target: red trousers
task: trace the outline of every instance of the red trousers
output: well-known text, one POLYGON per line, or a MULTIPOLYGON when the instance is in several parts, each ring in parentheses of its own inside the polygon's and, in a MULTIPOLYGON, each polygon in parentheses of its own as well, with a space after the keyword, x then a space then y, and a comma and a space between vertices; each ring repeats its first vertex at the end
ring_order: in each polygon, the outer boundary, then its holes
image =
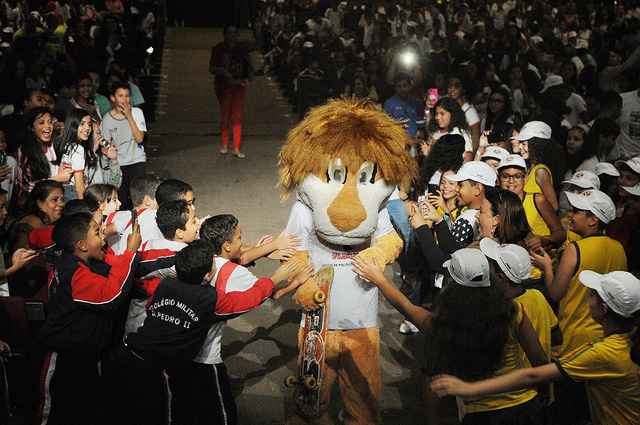
POLYGON ((234 149, 239 152, 241 140, 242 124, 243 104, 246 90, 245 86, 234 85, 232 86, 216 86, 216 96, 220 105, 221 117, 220 116, 222 146, 227 148, 229 140, 228 132, 230 127, 232 128, 234 149))

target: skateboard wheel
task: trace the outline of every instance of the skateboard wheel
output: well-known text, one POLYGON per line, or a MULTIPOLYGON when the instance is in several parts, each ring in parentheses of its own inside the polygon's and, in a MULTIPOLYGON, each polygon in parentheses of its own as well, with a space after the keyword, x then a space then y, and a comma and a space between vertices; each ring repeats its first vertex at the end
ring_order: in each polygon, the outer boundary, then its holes
POLYGON ((298 379, 294 376, 292 375, 285 377, 285 386, 289 388, 293 387, 298 383, 298 379))
POLYGON ((324 292, 320 290, 319 290, 315 292, 313 298, 315 303, 316 302, 317 304, 321 304, 325 302, 326 298, 326 296, 324 292))
POLYGON ((311 390, 317 388, 317 383, 318 385, 316 378, 312 376, 309 376, 304 379, 304 384, 306 388, 311 390))

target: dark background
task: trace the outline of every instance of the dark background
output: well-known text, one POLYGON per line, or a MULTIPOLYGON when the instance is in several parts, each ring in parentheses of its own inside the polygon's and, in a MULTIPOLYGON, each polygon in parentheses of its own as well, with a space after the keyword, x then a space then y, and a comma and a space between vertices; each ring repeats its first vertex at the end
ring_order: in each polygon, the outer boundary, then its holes
POLYGON ((185 26, 203 26, 210 27, 212 26, 221 27, 227 24, 232 24, 246 29, 251 12, 256 9, 253 5, 259 0, 167 0, 167 4, 169 19, 170 23, 172 16, 184 16, 185 26))

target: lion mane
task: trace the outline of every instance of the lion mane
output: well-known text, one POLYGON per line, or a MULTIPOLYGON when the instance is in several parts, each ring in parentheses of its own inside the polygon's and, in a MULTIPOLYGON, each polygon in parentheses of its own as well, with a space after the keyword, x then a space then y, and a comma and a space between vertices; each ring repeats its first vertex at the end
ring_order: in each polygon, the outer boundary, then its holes
POLYGON ((313 108, 299 124, 289 131, 286 142, 279 155, 279 186, 285 199, 310 173, 319 176, 325 175, 330 160, 339 157, 348 168, 357 170, 363 162, 368 161, 376 165, 381 178, 391 185, 398 185, 414 180, 418 173, 416 161, 410 156, 406 149, 410 142, 410 137, 401 124, 395 121, 370 100, 352 98, 333 99, 323 105, 313 108))

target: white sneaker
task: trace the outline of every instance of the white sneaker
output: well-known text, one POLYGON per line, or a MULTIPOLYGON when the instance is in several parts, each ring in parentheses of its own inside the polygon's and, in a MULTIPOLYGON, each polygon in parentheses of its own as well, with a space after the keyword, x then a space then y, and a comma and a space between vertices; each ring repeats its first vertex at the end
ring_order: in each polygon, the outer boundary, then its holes
POLYGON ((401 334, 408 335, 412 335, 418 333, 419 333, 419 329, 409 321, 405 320, 400 324, 399 331, 401 334))

